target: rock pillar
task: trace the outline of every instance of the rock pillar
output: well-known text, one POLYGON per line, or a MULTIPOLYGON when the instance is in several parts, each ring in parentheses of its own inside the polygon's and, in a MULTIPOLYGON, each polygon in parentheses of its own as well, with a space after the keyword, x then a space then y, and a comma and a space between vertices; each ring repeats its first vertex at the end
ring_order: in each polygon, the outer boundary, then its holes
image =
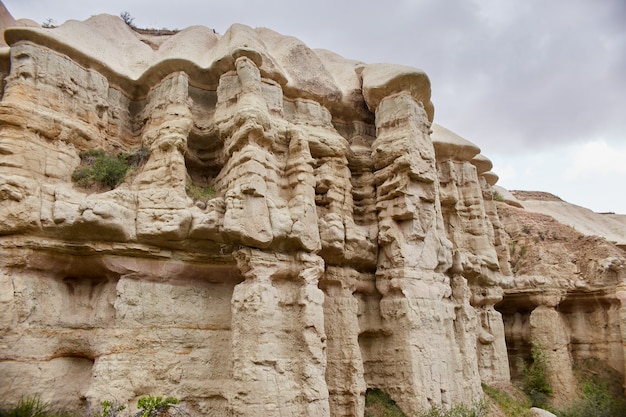
POLYGON ((359 344, 359 302, 353 294, 359 279, 359 272, 350 268, 328 266, 322 280, 321 285, 325 292, 324 312, 326 333, 328 337, 327 348, 328 365, 326 376, 330 397, 330 410, 333 417, 348 416, 361 416, 364 412, 365 393, 366 387, 364 377, 363 360, 359 344))
POLYGON ((185 73, 176 73, 166 79, 150 93, 144 114, 148 121, 142 137, 142 145, 149 150, 150 156, 142 171, 133 182, 138 194, 137 237, 142 240, 181 240, 187 237, 191 223, 191 214, 187 209, 187 200, 185 185, 187 172, 184 157, 187 146, 187 139, 193 123, 188 103, 188 79, 185 73))
POLYGON ((378 212, 380 249, 376 274, 376 285, 383 297, 379 305, 385 332, 390 335, 386 345, 395 348, 394 352, 386 357, 385 371, 395 376, 384 378, 384 389, 408 412, 433 406, 447 407, 459 402, 470 402, 480 396, 480 385, 475 371, 475 383, 465 384, 466 368, 476 369, 476 359, 463 356, 456 341, 454 325, 456 308, 450 299, 451 289, 448 276, 444 273, 451 267, 451 244, 446 237, 438 195, 438 184, 434 150, 429 134, 429 122, 423 105, 406 91, 386 96, 376 108, 377 137, 372 147, 377 189, 376 205, 378 212))
POLYGON ((452 242, 455 252, 455 274, 460 274, 463 278, 454 276, 453 280, 460 288, 454 293, 462 291, 464 281, 471 294, 467 302, 455 297, 458 301, 457 313, 466 312, 457 318, 476 321, 471 330, 476 346, 470 350, 468 346, 463 349, 466 355, 476 354, 481 380, 487 383, 510 380, 507 354, 502 319, 494 307, 502 298, 502 289, 499 285, 502 277, 498 258, 492 218, 498 219, 495 207, 490 207, 492 215, 489 215, 484 200, 485 193, 481 185, 484 181, 479 178, 477 169, 469 160, 480 150, 476 147, 472 148, 465 140, 438 126, 432 135, 436 150, 442 211, 448 237, 452 242))
POLYGON ((568 399, 574 399, 576 394, 576 379, 572 367, 573 363, 570 351, 570 332, 569 327, 562 315, 556 309, 561 296, 552 294, 544 295, 535 297, 543 302, 531 312, 529 319, 531 341, 545 354, 548 378, 551 387, 555 397, 567 402, 568 399))
POLYGON ((268 190, 268 180, 277 170, 275 158, 271 154, 271 126, 267 106, 262 94, 260 72, 253 61, 245 57, 239 57, 236 62, 236 70, 234 75, 224 74, 220 80, 217 111, 225 110, 224 115, 216 115, 216 119, 225 118, 219 121, 219 129, 225 141, 225 151, 231 166, 237 166, 237 169, 228 171, 224 178, 218 177, 218 183, 223 182, 222 188, 227 189, 225 197, 226 207, 223 227, 228 238, 233 241, 240 241, 246 245, 261 248, 267 248, 273 240, 273 232, 268 204, 268 196, 272 194, 272 190, 268 190), (228 112, 228 99, 236 98, 235 108, 228 112))
POLYGON ((233 376, 237 387, 232 403, 235 416, 260 416, 275 417, 288 415, 317 417, 330 416, 328 404, 328 391, 325 380, 326 362, 326 337, 324 329, 323 293, 318 287, 318 281, 324 270, 323 260, 315 255, 303 253, 294 256, 268 253, 250 249, 242 249, 235 254, 238 268, 246 280, 235 287, 232 300, 232 326, 233 376))

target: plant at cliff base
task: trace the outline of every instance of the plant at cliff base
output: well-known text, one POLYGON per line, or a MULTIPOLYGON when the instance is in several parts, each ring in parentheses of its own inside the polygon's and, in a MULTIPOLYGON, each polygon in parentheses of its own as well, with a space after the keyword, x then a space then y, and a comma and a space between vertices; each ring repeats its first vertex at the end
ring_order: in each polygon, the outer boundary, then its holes
POLYGON ((94 413, 93 417, 119 417, 120 415, 119 413, 126 408, 124 405, 119 405, 110 401, 102 401, 100 405, 101 405, 101 412, 94 413))
POLYGON ((374 388, 375 389, 367 389, 365 400, 365 417, 407 417, 405 413, 401 410, 390 396, 382 390, 374 388))
POLYGON ((528 394, 534 406, 541 407, 547 403, 548 397, 552 395, 552 389, 549 382, 548 375, 548 361, 544 350, 542 346, 535 342, 531 342, 531 357, 532 361, 530 366, 524 366, 523 373, 524 391, 528 394))
POLYGON ((0 410, 0 417, 67 417, 71 415, 63 412, 54 412, 50 410, 50 403, 43 401, 37 396, 33 396, 31 397, 25 397, 20 399, 17 405, 10 409, 6 410, 4 409, 0 410))
MULTIPOLYGON (((380 389, 368 389, 366 393, 365 406, 365 417, 407 417, 407 415, 403 412, 389 395, 380 389)), ((434 407, 416 414, 412 414, 412 416, 419 417, 486 417, 488 409, 485 401, 478 401, 472 406, 468 406, 464 404, 459 404, 448 410, 440 407, 434 407)))
POLYGON ((497 404, 499 409, 508 417, 532 417, 528 406, 531 404, 525 404, 515 399, 505 392, 502 391, 484 384, 482 384, 483 392, 497 404))
POLYGON ((488 414, 488 407, 484 401, 478 401, 472 406, 468 406, 464 404, 458 404, 449 410, 439 407, 434 407, 427 411, 417 414, 416 417, 486 417, 488 414))
POLYGON ((37 396, 33 397, 29 397, 21 398, 16 406, 9 410, 0 412, 0 416, 13 417, 43 417, 48 415, 49 403, 43 401, 37 396))
POLYGON ((179 401, 177 398, 171 397, 164 398, 160 396, 149 396, 145 397, 141 397, 138 401, 138 407, 139 411, 133 417, 150 417, 173 416, 190 416, 187 412, 178 407, 179 401))
POLYGON ((626 417, 626 398, 618 394, 611 392, 606 382, 590 379, 583 382, 581 396, 566 411, 556 410, 555 413, 560 417, 626 417))

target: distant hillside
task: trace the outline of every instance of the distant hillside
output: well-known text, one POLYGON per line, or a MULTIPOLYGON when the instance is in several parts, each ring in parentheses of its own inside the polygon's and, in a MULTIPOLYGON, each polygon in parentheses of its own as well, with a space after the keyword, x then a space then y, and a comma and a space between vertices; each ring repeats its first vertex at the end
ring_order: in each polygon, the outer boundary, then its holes
POLYGON ((603 237, 614 243, 622 249, 626 249, 626 215, 610 213, 597 213, 586 208, 569 203, 549 193, 532 191, 521 191, 515 190, 510 192, 516 197, 526 210, 540 213, 552 216, 560 222, 575 228, 578 231, 586 235, 594 235, 603 237))

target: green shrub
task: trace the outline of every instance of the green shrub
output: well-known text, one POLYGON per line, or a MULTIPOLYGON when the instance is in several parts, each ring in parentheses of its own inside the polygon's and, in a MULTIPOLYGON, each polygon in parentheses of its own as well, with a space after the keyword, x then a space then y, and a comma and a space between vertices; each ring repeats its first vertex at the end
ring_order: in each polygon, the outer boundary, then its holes
POLYGON ((72 180, 77 184, 82 187, 88 188, 97 185, 111 189, 115 188, 124 178, 129 168, 129 166, 121 155, 116 156, 106 153, 100 149, 93 151, 87 151, 80 154, 81 160, 85 165, 76 169, 72 176, 72 180))
POLYGON ((119 405, 110 401, 102 401, 100 405, 101 405, 101 411, 93 414, 93 417, 119 417, 120 415, 119 413, 125 409, 126 407, 122 405, 119 405))
POLYGON ((407 417, 405 413, 401 410, 390 396, 382 390, 374 388, 366 390, 365 405, 365 417, 407 417))
POLYGON ((142 165, 146 162, 150 151, 146 148, 142 148, 132 154, 126 153, 119 153, 116 155, 108 153, 103 150, 90 150, 80 152, 81 164, 72 174, 72 180, 78 185, 84 188, 91 188, 96 186, 102 188, 113 189, 122 182, 131 168, 134 169, 142 165))
POLYGON ((138 401, 138 407, 139 411, 135 415, 135 417, 160 417, 167 411, 175 405, 179 403, 179 400, 173 397, 168 397, 164 399, 160 396, 149 396, 145 397, 141 397, 138 401))
POLYGON ((532 401, 532 406, 541 407, 547 405, 548 397, 552 395, 552 389, 549 382, 548 375, 548 361, 543 347, 539 343, 531 342, 531 364, 523 368, 523 376, 524 390, 529 396, 532 401))
POLYGON ((48 402, 41 400, 39 396, 32 396, 30 397, 24 397, 20 399, 17 405, 9 409, 4 409, 0 410, 0 417, 68 417, 72 415, 64 412, 57 412, 50 410, 50 405, 48 402))
MULTIPOLYGON (((389 395, 380 389, 368 389, 366 393, 365 404, 365 417, 407 417, 407 414, 403 412, 389 395)), ((483 401, 478 401, 472 406, 468 406, 464 404, 459 404, 448 410, 441 407, 434 407, 424 411, 410 415, 417 417, 483 417, 487 416, 487 404, 483 401)))
POLYGON ((209 199, 215 195, 216 193, 215 189, 211 185, 203 186, 199 186, 195 184, 190 180, 187 181, 186 190, 187 194, 191 197, 196 201, 202 201, 206 203, 209 199))
POLYGON ((503 195, 499 192, 497 191, 493 191, 492 194, 492 198, 494 201, 503 202, 505 201, 505 199, 503 195))
POLYGON ((1 411, 0 414, 3 417, 43 417, 48 416, 49 403, 43 401, 37 396, 33 397, 29 397, 21 398, 18 403, 14 408, 5 411, 1 411))
POLYGON ((556 410, 554 413, 561 417, 626 417, 626 400, 623 396, 611 392, 606 383, 602 381, 588 380, 583 383, 581 397, 572 404, 566 411, 556 410))
POLYGON ((507 417, 531 417, 530 409, 530 404, 526 404, 515 399, 506 393, 495 388, 483 384, 482 387, 485 394, 493 400, 507 417))
MULTIPOLYGON (((38 396, 22 398, 16 406, 8 409, 0 408, 0 417, 77 417, 84 414, 74 414, 64 411, 51 411, 49 403, 41 400, 38 396)), ((177 406, 179 400, 173 397, 164 398, 159 396, 148 396, 139 398, 137 405, 139 411, 131 416, 134 417, 144 417, 191 416, 188 412, 177 406)), ((100 403, 100 411, 87 413, 91 417, 122 417, 121 411, 126 409, 126 407, 110 401, 104 401, 100 403)))
POLYGON ((458 404, 449 410, 439 407, 434 407, 429 410, 417 414, 416 417, 486 417, 488 414, 488 409, 486 403, 483 401, 477 401, 472 407, 464 404, 458 404))

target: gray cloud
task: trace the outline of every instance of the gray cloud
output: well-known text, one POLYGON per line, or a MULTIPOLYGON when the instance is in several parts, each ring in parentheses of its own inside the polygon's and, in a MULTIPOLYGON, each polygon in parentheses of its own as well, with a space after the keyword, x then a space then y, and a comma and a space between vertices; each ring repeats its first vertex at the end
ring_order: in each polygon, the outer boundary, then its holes
POLYGON ((129 10, 139 25, 180 28, 195 24, 203 24, 223 32, 234 22, 269 27, 284 34, 296 36, 311 46, 329 49, 348 57, 369 62, 390 62, 423 68, 431 77, 437 120, 473 140, 498 150, 505 146, 511 149, 552 145, 593 136, 606 136, 610 140, 623 139, 626 128, 626 5, 623 0, 606 0, 595 2, 581 0, 505 2, 487 0, 349 1, 322 0, 302 2, 279 0, 256 2, 237 0, 212 4, 198 1, 179 0, 175 3, 155 0, 118 1, 56 1, 52 7, 42 0, 6 0, 5 5, 18 17, 24 13, 41 22, 51 16, 58 24, 69 18, 83 19, 101 12, 117 14, 129 10))
POLYGON ((295 1, 291 0, 253 1, 236 0, 213 2, 185 0, 170 1, 150 0, 69 1, 5 0, 5 4, 15 17, 28 16, 40 22, 51 16, 58 24, 70 18, 84 19, 102 12, 116 14, 128 10, 140 26, 179 28, 200 24, 215 28, 222 33, 234 22, 268 27, 278 32, 299 38, 311 47, 329 49, 346 57, 367 62, 390 62, 425 69, 432 81, 436 121, 478 144, 487 156, 491 153, 520 155, 603 137, 608 143, 622 144, 626 139, 626 3, 622 0, 530 0, 515 2, 495 0, 403 0, 390 1, 346 0, 295 1))

